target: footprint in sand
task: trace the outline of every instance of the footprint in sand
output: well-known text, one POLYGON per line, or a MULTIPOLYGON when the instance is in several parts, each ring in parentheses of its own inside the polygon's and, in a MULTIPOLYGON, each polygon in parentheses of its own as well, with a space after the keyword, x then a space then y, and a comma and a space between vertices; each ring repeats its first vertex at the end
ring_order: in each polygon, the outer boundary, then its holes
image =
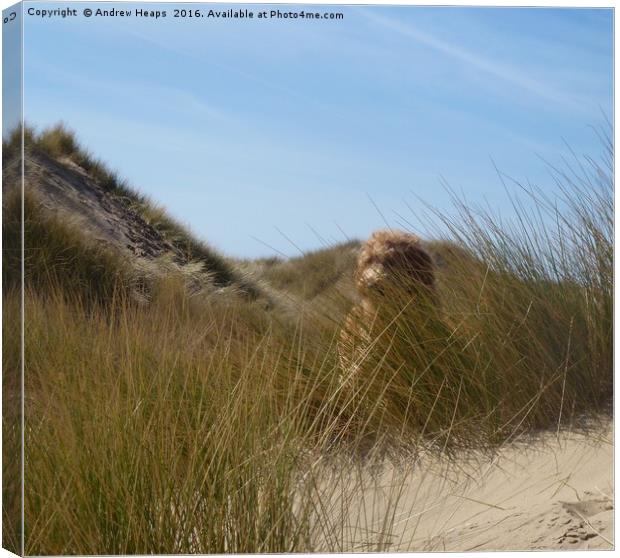
POLYGON ((597 500, 590 500, 574 502, 561 502, 563 508, 571 514, 582 519, 585 517, 589 517, 605 511, 613 510, 613 505, 611 501, 606 499, 601 499, 597 500))
MULTIPOLYGON (((613 510, 613 505, 611 501, 607 499, 589 500, 574 502, 560 502, 562 506, 573 518, 563 522, 569 528, 556 540, 559 544, 563 543, 576 544, 581 541, 586 541, 600 535, 600 531, 596 530, 587 518, 591 517, 603 512, 613 510)), ((601 521, 595 521, 598 529, 602 530, 604 527, 598 525, 601 521)))

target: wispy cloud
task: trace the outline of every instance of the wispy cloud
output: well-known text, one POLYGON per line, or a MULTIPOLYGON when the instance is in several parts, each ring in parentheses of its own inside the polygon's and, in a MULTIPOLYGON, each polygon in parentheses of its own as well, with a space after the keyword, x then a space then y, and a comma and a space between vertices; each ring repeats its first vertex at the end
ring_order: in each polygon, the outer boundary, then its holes
POLYGON ((429 33, 420 30, 413 26, 376 13, 369 10, 361 10, 362 14, 370 21, 412 39, 417 42, 499 79, 516 86, 537 96, 556 103, 561 103, 574 109, 580 106, 575 98, 547 84, 535 79, 518 69, 468 50, 457 44, 445 41, 429 33))
MULTIPOLYGON (((237 64, 223 64, 212 58, 208 58, 209 65, 240 77, 253 86, 258 85, 264 90, 278 95, 283 98, 294 98, 307 109, 310 107, 323 113, 329 114, 333 118, 347 120, 344 116, 335 110, 333 106, 328 103, 318 101, 315 97, 284 84, 280 81, 264 78, 260 74, 241 69, 237 64)), ((187 58, 197 60, 204 64, 206 54, 180 46, 178 42, 168 41, 130 28, 127 33, 141 40, 173 53, 181 55, 187 58)))
MULTIPOLYGON (((63 67, 50 64, 31 56, 28 65, 28 71, 43 75, 64 87, 76 88, 88 94, 90 100, 103 96, 117 100, 129 100, 168 112, 178 112, 187 117, 200 117, 211 120, 226 121, 236 120, 235 116, 228 111, 214 105, 199 94, 171 85, 164 85, 150 81, 133 81, 120 78, 116 79, 103 78, 92 69, 88 72, 79 73, 63 67)), ((25 81, 29 81, 29 73, 25 81)))

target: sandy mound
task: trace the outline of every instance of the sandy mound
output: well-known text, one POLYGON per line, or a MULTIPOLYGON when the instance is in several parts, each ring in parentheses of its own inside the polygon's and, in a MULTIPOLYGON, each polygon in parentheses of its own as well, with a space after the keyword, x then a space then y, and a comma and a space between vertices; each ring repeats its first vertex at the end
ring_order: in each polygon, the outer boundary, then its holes
MULTIPOLYGON (((24 161, 25 181, 29 188, 37 193, 40 200, 47 209, 58 214, 64 219, 72 221, 95 240, 124 253, 148 259, 152 259, 167 253, 181 262, 184 257, 175 246, 142 218, 132 206, 131 200, 110 194, 83 169, 68 159, 54 160, 43 153, 27 150, 24 161)), ((3 178, 8 183, 19 183, 20 159, 16 158, 4 165, 3 178)))
MULTIPOLYGON (((377 548, 378 541, 384 551, 421 551, 608 549, 613 548, 613 435, 610 427, 596 434, 563 434, 558 437, 549 435, 532 444, 514 444, 501 450, 493 457, 462 460, 450 463, 438 459, 424 458, 410 471, 399 471, 387 466, 378 476, 370 476, 362 481, 366 487, 364 497, 347 501, 345 517, 341 518, 347 532, 348 545, 343 550, 363 550, 369 547, 377 548), (373 533, 381 533, 387 515, 395 512, 386 503, 398 499, 398 505, 394 517, 394 528, 387 536, 383 533, 379 542, 373 533)), ((343 494, 361 480, 341 477, 337 494, 343 494)))

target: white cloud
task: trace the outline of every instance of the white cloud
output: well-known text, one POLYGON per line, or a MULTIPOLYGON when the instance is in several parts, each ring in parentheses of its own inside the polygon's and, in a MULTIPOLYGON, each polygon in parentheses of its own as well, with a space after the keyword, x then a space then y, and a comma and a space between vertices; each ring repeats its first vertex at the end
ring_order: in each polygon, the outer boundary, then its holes
POLYGON ((419 43, 460 61, 492 76, 502 80, 547 100, 565 105, 574 109, 581 106, 575 98, 549 85, 532 78, 523 72, 517 69, 465 49, 459 45, 445 41, 412 26, 366 10, 361 11, 366 18, 375 23, 414 40, 419 43))

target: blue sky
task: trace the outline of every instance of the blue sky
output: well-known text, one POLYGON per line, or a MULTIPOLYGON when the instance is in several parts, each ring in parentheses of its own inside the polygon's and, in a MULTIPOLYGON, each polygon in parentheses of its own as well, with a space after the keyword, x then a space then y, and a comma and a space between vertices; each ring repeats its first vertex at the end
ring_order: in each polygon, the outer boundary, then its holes
POLYGON ((3 44, 2 55, 2 100, 3 122, 3 134, 13 129, 20 123, 22 118, 21 109, 22 102, 21 85, 21 11, 13 9, 3 10, 3 19, 7 20, 2 29, 2 40, 3 44))
MULTIPOLYGON (((601 146, 589 126, 604 123, 603 114, 613 117, 613 15, 611 10, 370 7, 343 6, 317 9, 345 13, 342 21, 173 19, 172 10, 183 5, 157 5, 168 12, 167 19, 93 18, 43 19, 25 15, 25 119, 40 128, 64 120, 88 148, 205 239, 229 255, 248 257, 273 254, 277 251, 290 255, 349 237, 366 237, 373 229, 399 225, 398 213, 417 223, 406 206, 419 207, 416 195, 443 210, 449 201, 440 183, 441 176, 474 203, 486 203, 508 218, 511 210, 491 160, 507 175, 553 189, 541 157, 555 163, 567 152, 564 140, 579 154, 598 155, 601 146)), ((147 9, 147 4, 95 4, 99 8, 147 9)), ((27 2, 26 7, 57 8, 62 6, 27 2)), ((89 3, 67 3, 81 12, 89 3)), ((257 13, 263 7, 245 5, 257 13)))

